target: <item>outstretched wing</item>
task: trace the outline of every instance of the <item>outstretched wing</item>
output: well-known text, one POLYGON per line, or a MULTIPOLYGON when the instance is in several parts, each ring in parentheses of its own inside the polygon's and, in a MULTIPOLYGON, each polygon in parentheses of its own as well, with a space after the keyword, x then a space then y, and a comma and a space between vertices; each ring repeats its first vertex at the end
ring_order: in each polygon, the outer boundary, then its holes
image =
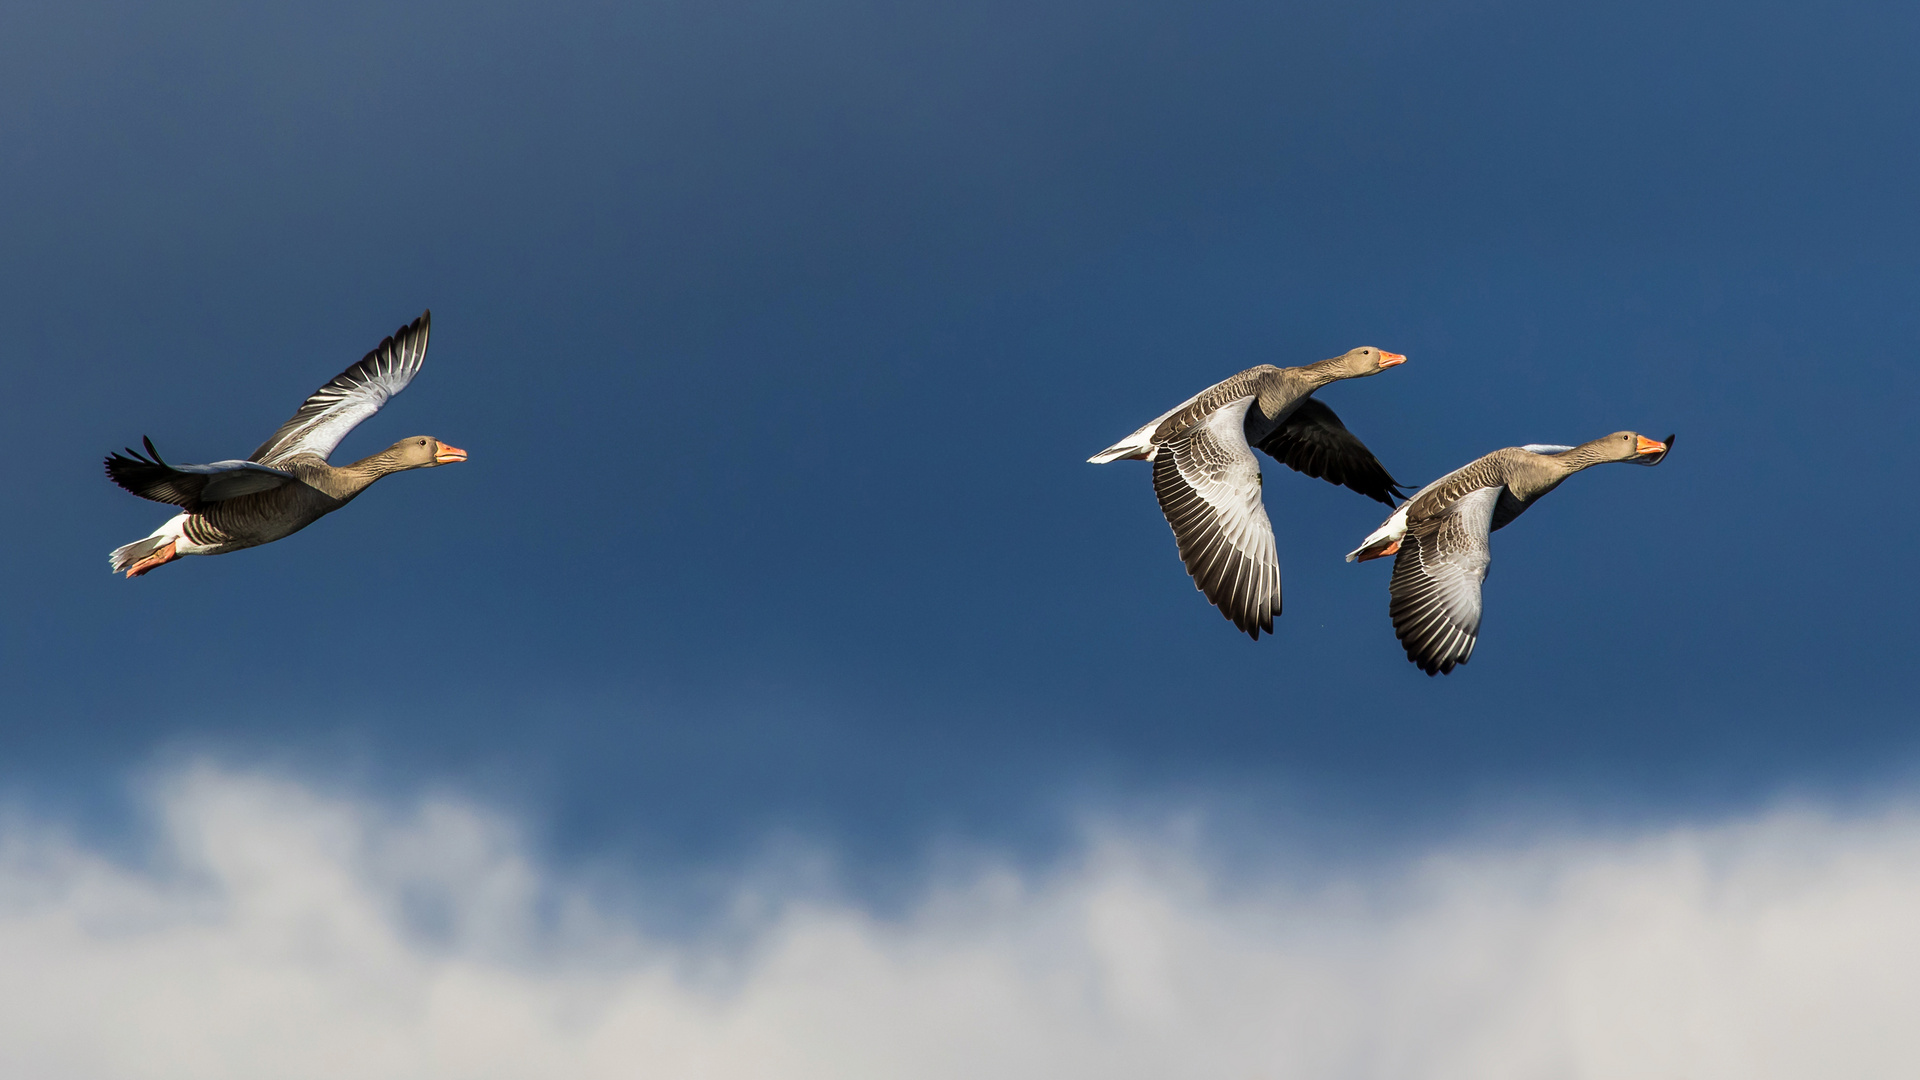
POLYGON ((1261 631, 1272 632, 1272 619, 1281 612, 1281 590, 1274 535, 1261 499, 1261 477, 1258 462, 1247 443, 1243 431, 1245 413, 1252 396, 1223 407, 1159 446, 1153 458, 1153 482, 1160 505, 1175 535, 1183 562, 1199 588, 1237 627, 1257 640, 1261 631))
POLYGON ((379 410, 387 400, 404 389, 420 370, 427 350, 430 322, 430 310, 386 339, 362 359, 312 394, 289 420, 252 454, 249 460, 271 465, 303 453, 314 453, 325 460, 352 429, 379 410))
POLYGON ((189 511, 196 511, 206 504, 273 489, 296 479, 291 473, 248 461, 224 461, 203 465, 170 465, 164 462, 149 439, 143 439, 146 455, 131 449, 110 455, 105 462, 106 474, 119 486, 144 498, 180 506, 189 511))
POLYGON ((1296 471, 1346 487, 1391 507, 1406 494, 1369 449, 1345 427, 1335 413, 1326 405, 1310 397, 1301 402, 1288 417, 1259 444, 1259 448, 1296 471))
POLYGON ((1490 563, 1489 524, 1503 487, 1479 488, 1456 501, 1446 514, 1409 528, 1402 540, 1390 581, 1390 615, 1397 635, 1411 661, 1430 675, 1449 673, 1457 665, 1467 662, 1475 648, 1482 612, 1481 586, 1490 563))

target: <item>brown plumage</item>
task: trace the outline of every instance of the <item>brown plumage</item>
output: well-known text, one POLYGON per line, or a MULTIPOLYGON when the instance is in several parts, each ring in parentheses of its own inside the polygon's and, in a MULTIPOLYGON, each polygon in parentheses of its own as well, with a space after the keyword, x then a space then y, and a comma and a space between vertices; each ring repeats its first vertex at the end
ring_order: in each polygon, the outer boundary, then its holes
POLYGON ((1403 362, 1406 357, 1365 346, 1317 364, 1287 369, 1263 364, 1216 384, 1090 459, 1094 464, 1134 458, 1151 461, 1155 494, 1173 531, 1182 560, 1197 587, 1239 629, 1257 639, 1281 612, 1281 584, 1272 527, 1262 500, 1263 476, 1251 449, 1256 447, 1297 471, 1346 487, 1391 506, 1403 495, 1398 484, 1374 456, 1313 393, 1334 381, 1371 375, 1403 362))
POLYGON ((162 459, 150 440, 143 440, 146 454, 132 450, 106 458, 106 472, 113 481, 138 496, 182 507, 182 512, 145 538, 115 550, 109 559, 113 570, 134 578, 181 556, 219 554, 282 539, 348 503, 374 482, 392 473, 466 460, 465 452, 426 435, 408 438, 360 461, 336 468, 325 460, 342 438, 409 383, 425 360, 431 313, 425 313, 309 397, 299 410, 246 461, 224 461, 206 465, 170 465, 162 459))
POLYGON ((1616 462, 1656 465, 1670 452, 1673 436, 1662 443, 1631 432, 1618 432, 1576 447, 1536 445, 1496 450, 1440 478, 1417 493, 1346 558, 1351 562, 1396 555, 1389 587, 1391 620, 1410 661, 1430 675, 1446 674, 1470 659, 1476 645, 1482 610, 1481 586, 1490 564, 1490 533, 1506 526, 1571 475, 1593 465, 1616 462))

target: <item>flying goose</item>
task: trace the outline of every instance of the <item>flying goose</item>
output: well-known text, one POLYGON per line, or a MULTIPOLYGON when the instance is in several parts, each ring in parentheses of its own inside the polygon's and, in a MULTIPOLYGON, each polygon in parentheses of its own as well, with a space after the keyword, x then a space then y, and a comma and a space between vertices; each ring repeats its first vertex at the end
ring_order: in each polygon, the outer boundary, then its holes
POLYGON ((1578 446, 1533 444, 1494 451, 1434 481, 1401 506, 1347 558, 1348 563, 1397 555, 1389 584, 1391 620, 1409 659, 1428 675, 1445 674, 1469 660, 1475 648, 1482 611, 1481 586, 1490 563, 1489 532, 1503 528, 1573 473, 1601 463, 1624 462, 1652 466, 1663 460, 1673 445, 1673 435, 1661 443, 1629 431, 1615 433, 1578 446))
POLYGON ((162 460, 150 439, 143 439, 146 455, 130 449, 105 459, 106 474, 118 485, 143 498, 179 506, 183 510, 145 538, 112 551, 111 569, 135 578, 182 556, 220 554, 285 538, 349 502, 378 479, 390 473, 466 460, 466 452, 430 437, 409 437, 368 458, 337 468, 326 459, 347 434, 405 388, 421 368, 428 347, 430 310, 380 343, 374 350, 311 395, 288 421, 245 461, 227 460, 205 465, 171 465, 162 460))
POLYGON ((1217 383, 1088 460, 1094 464, 1126 459, 1149 460, 1156 496, 1176 538, 1180 555, 1197 588, 1237 627, 1257 640, 1281 611, 1281 585, 1273 531, 1262 501, 1263 474, 1251 448, 1257 447, 1289 467, 1393 506, 1405 493, 1375 457, 1313 393, 1334 381, 1373 375, 1406 361, 1404 355, 1363 347, 1305 367, 1257 366, 1217 383))

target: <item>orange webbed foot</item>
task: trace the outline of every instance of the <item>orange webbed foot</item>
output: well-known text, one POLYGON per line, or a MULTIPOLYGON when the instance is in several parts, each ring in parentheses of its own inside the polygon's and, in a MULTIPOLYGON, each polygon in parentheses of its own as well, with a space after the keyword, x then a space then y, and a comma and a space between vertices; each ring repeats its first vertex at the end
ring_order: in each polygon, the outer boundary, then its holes
POLYGON ((176 541, 170 541, 154 553, 131 566, 126 573, 128 579, 140 576, 159 566, 174 560, 178 557, 176 553, 176 541))

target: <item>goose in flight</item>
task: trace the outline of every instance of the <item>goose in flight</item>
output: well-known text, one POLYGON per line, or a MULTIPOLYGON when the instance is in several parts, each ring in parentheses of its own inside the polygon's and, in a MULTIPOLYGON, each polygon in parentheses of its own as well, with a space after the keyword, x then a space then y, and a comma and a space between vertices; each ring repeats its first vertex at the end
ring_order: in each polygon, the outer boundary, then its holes
POLYGON ((182 556, 220 554, 285 538, 349 502, 377 480, 391 473, 467 460, 466 452, 429 436, 407 438, 374 455, 346 466, 331 466, 326 459, 347 434, 405 388, 421 368, 428 346, 430 312, 426 312, 311 395, 288 421, 247 459, 199 465, 166 463, 147 439, 145 456, 134 450, 110 455, 104 463, 108 477, 131 493, 183 509, 147 537, 115 549, 110 556, 111 569, 135 578, 182 556))
POLYGON ((1624 462, 1650 466, 1660 463, 1671 449, 1673 436, 1662 442, 1630 432, 1617 432, 1578 446, 1534 444, 1494 451, 1434 481, 1402 505, 1347 558, 1348 563, 1396 555, 1389 586, 1391 620, 1410 661, 1429 675, 1446 674, 1469 660, 1475 648, 1482 611, 1481 586, 1490 563, 1489 533, 1504 527, 1572 474, 1599 463, 1624 462))
POLYGON ((1284 368, 1261 364, 1208 388, 1090 459, 1094 464, 1132 458, 1151 462, 1154 488, 1185 565, 1197 588, 1237 627, 1257 640, 1281 611, 1281 585, 1273 530, 1262 500, 1262 475, 1254 446, 1297 471, 1343 486, 1391 506, 1405 493, 1376 458, 1313 393, 1334 381, 1373 375, 1406 361, 1403 355, 1364 346, 1309 366, 1284 368))

